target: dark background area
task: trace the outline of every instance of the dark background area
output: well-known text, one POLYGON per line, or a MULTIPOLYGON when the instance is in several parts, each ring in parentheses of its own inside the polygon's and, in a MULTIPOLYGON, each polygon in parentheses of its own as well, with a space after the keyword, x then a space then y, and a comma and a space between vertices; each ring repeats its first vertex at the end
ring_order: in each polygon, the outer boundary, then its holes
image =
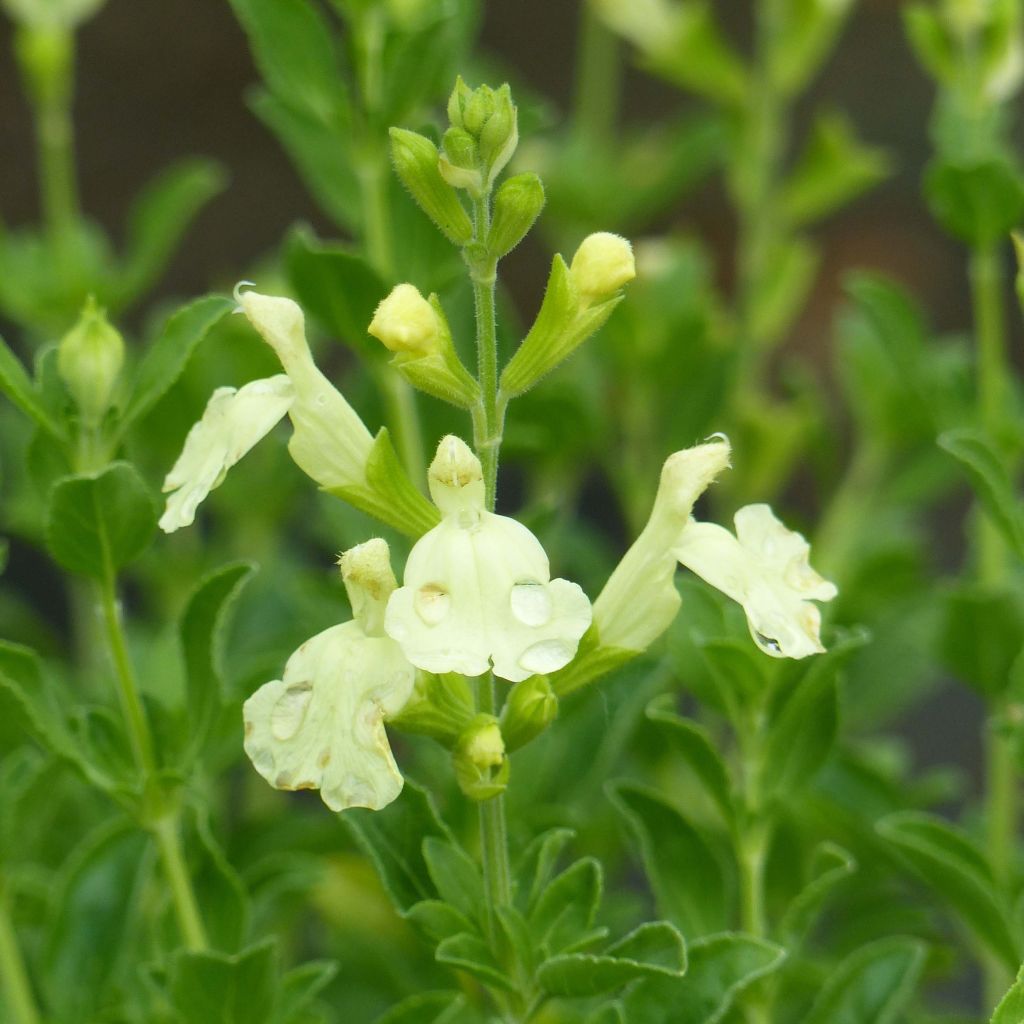
MULTIPOLYGON (((218 158, 230 173, 230 187, 201 214, 158 289, 158 296, 189 296, 239 280, 256 259, 274 249, 291 223, 305 219, 329 237, 332 233, 275 141, 246 107, 245 92, 257 79, 242 33, 225 0, 112 0, 80 33, 75 120, 82 207, 118 240, 128 206, 143 184, 174 159, 193 154, 218 158)), ((861 0, 832 59, 799 107, 797 139, 815 110, 829 104, 848 113, 864 139, 889 150, 895 172, 885 183, 828 221, 818 232, 825 248, 821 276, 811 302, 789 343, 825 369, 831 323, 841 299, 843 274, 854 268, 876 268, 907 286, 928 310, 933 327, 942 332, 967 329, 970 319, 963 250, 934 227, 920 198, 919 179, 929 153, 926 129, 933 91, 905 44, 897 0, 861 0)), ((481 46, 500 68, 512 69, 516 80, 550 99, 557 113, 571 103, 579 3, 542 0, 486 3, 481 46)), ((11 23, 0 19, 0 214, 11 228, 34 221, 38 215, 32 127, 11 55, 11 23)), ((976 702, 964 689, 951 687, 917 714, 907 728, 923 763, 947 761, 976 766, 979 756, 976 702)), ((734 225, 720 186, 710 183, 662 217, 657 230, 679 229, 700 234, 715 252, 721 285, 728 288, 734 225)), ((639 123, 675 110, 683 102, 678 91, 632 71, 625 80, 624 119, 639 123)), ((543 264, 532 269, 528 253, 510 260, 514 289, 532 309, 543 284, 543 264)), ((740 42, 748 35, 751 0, 718 0, 722 19, 740 42)))

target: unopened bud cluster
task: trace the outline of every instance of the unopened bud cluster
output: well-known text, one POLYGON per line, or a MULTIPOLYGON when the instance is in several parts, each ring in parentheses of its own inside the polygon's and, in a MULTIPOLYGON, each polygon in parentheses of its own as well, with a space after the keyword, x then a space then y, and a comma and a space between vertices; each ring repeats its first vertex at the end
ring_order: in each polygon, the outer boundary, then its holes
POLYGON ((124 361, 125 348, 122 336, 109 322, 103 309, 90 297, 74 327, 63 337, 58 348, 58 371, 76 404, 84 424, 94 426, 100 422, 111 404, 124 361))
POLYGON ((517 113, 508 83, 495 90, 486 85, 472 89, 459 77, 448 103, 449 128, 444 135, 439 165, 440 173, 452 187, 466 190, 475 198, 490 191, 496 179, 511 157, 518 143, 517 113))

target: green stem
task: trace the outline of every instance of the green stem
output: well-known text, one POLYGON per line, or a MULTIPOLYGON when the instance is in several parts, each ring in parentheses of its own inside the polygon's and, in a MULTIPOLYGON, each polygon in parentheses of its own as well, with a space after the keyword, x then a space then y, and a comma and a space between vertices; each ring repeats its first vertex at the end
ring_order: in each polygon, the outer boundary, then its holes
MULTIPOLYGON (((116 678, 118 694, 135 762, 143 783, 144 802, 162 801, 162 794, 154 797, 153 790, 157 767, 152 736, 128 652, 116 594, 116 577, 109 571, 100 585, 101 608, 116 678)), ((171 891, 176 916, 186 947, 193 951, 207 948, 207 941, 180 841, 181 820, 178 811, 166 812, 158 806, 156 815, 152 807, 144 808, 143 818, 154 837, 171 891)))
MULTIPOLYGON (((976 348, 978 420, 998 445, 1002 422, 1008 375, 1003 297, 1003 276, 998 245, 978 246, 971 254, 970 277, 976 348)), ((985 810, 988 857, 997 882, 1007 895, 1012 888, 1014 851, 1019 818, 1019 800, 1014 739, 1003 726, 1003 708, 992 706, 985 735, 985 810)), ((976 552, 978 579, 984 585, 999 585, 1006 571, 1006 548, 998 530, 987 516, 979 515, 976 552)), ((994 1006, 1012 980, 1004 965, 994 957, 986 957, 983 964, 986 996, 990 1006, 994 1006)))
POLYGON ((128 653, 116 592, 115 577, 109 572, 100 584, 100 597, 102 614, 110 652, 114 667, 118 696, 128 733, 129 740, 136 766, 145 784, 149 783, 156 769, 153 741, 128 653))
POLYGON ((768 56, 776 28, 772 3, 761 2, 757 6, 757 30, 755 64, 746 118, 747 142, 741 154, 743 166, 734 170, 741 184, 735 189, 739 228, 737 263, 739 292, 738 301, 740 321, 738 373, 740 386, 736 393, 743 395, 758 386, 766 344, 757 326, 757 303, 759 291, 767 271, 778 232, 776 193, 787 133, 785 108, 775 87, 768 63, 768 56))
POLYGON ((8 1008, 12 1016, 12 1024, 40 1024, 41 1018, 36 1006, 26 969, 12 921, 6 895, 0 890, 0 974, 8 1008))
POLYGON ((605 148, 611 143, 619 110, 622 70, 618 39, 603 24, 590 3, 581 5, 581 24, 574 98, 575 114, 573 128, 575 140, 592 148, 605 148))
POLYGON ((175 813, 158 820, 153 826, 152 831, 170 888, 176 917, 185 948, 195 953, 208 948, 208 941, 189 874, 180 837, 180 816, 175 813))
MULTIPOLYGON (((478 359, 478 378, 481 391, 480 407, 473 416, 474 446, 481 462, 485 484, 487 508, 493 511, 496 501, 497 470, 503 429, 504 407, 499 401, 498 384, 495 292, 496 280, 496 262, 491 256, 476 262, 469 262, 473 289, 478 359)), ((489 196, 474 199, 474 242, 482 244, 487 237, 490 224, 489 196)))

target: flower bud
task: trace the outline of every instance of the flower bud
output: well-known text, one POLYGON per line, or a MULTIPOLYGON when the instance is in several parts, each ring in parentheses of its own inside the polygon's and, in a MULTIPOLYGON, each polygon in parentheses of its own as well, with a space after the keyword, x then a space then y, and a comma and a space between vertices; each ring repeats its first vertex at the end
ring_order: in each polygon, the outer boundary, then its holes
POLYGON ((559 702, 546 675, 534 675, 515 684, 509 694, 501 716, 501 727, 507 750, 514 751, 525 745, 545 730, 557 716, 559 702))
POLYGON ((367 331, 382 342, 390 352, 422 356, 439 351, 441 333, 436 313, 429 303, 413 285, 405 283, 396 286, 378 306, 367 331))
POLYGON ((485 801, 501 794, 507 786, 509 771, 509 764, 499 723, 495 716, 481 713, 476 716, 460 736, 453 755, 453 762, 457 781, 464 794, 472 800, 485 801))
POLYGON ((463 409, 471 409, 479 399, 479 386, 462 363, 454 347, 450 329, 437 296, 433 293, 427 301, 412 284, 400 284, 380 303, 368 330, 396 354, 390 363, 412 386, 463 409))
POLYGON ((391 567, 389 545, 382 538, 374 538, 343 552, 338 562, 353 612, 353 617, 367 636, 383 636, 384 611, 389 597, 397 587, 397 581, 391 567))
POLYGON ((517 110, 512 100, 510 87, 506 82, 493 95, 493 111, 479 132, 479 142, 480 156, 486 170, 487 181, 490 186, 511 158, 518 144, 518 133, 517 110))
POLYGON ((97 306, 91 296, 87 301, 77 323, 64 337, 59 344, 57 365, 59 374, 73 397, 84 421, 90 425, 97 425, 110 406, 124 360, 124 344, 122 336, 107 320, 105 312, 97 306))
POLYGON ((635 264, 631 245, 625 238, 608 232, 597 232, 585 238, 575 253, 570 266, 570 276, 584 308, 612 297, 624 285, 636 277, 635 264))
POLYGON ((70 28, 59 23, 48 23, 44 21, 26 24, 18 29, 15 38, 15 51, 27 89, 36 104, 44 107, 66 103, 72 88, 74 52, 73 37, 70 28))
POLYGON ((455 86, 448 101, 447 110, 449 121, 452 126, 461 128, 465 127, 464 120, 464 112, 473 96, 473 91, 459 75, 456 80, 455 86))
POLYGON ((543 186, 537 175, 532 173, 523 173, 507 179, 495 193, 493 216, 487 240, 487 247, 490 255, 498 260, 518 245, 532 227, 544 206, 545 198, 543 186))
POLYGON ((417 203, 441 231, 456 245, 465 245, 471 239, 473 232, 472 223, 457 194, 440 174, 438 150, 430 140, 417 133, 393 127, 390 131, 392 158, 396 172, 417 203))
POLYGON ((432 499, 443 515, 469 513, 483 508, 484 483, 480 461, 468 446, 456 435, 448 435, 441 440, 434 458, 428 470, 428 485, 432 499))

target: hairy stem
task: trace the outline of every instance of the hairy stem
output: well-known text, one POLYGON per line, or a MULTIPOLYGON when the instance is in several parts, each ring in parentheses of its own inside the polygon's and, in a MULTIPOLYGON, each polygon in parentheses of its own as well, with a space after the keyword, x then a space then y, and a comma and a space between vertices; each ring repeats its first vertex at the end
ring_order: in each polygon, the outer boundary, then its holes
POLYGON ((166 811, 158 805, 164 800, 162 794, 153 795, 157 767, 152 736, 129 655, 116 594, 116 577, 109 571, 100 585, 102 613, 112 660, 119 698, 136 766, 143 783, 144 803, 157 803, 156 814, 151 807, 144 810, 144 820, 154 837, 171 893, 176 916, 187 949, 200 950, 207 948, 207 941, 180 840, 181 819, 178 810, 166 811))
POLYGON ((41 1018, 35 1002, 24 961, 18 943, 6 895, 0 887, 0 976, 7 1006, 11 1016, 12 1024, 40 1024, 41 1018))
POLYGON ((180 835, 180 814, 174 813, 157 821, 152 830, 166 877, 171 890, 173 904, 176 918, 185 948, 194 952, 202 951, 208 948, 208 941, 182 847, 180 835))

